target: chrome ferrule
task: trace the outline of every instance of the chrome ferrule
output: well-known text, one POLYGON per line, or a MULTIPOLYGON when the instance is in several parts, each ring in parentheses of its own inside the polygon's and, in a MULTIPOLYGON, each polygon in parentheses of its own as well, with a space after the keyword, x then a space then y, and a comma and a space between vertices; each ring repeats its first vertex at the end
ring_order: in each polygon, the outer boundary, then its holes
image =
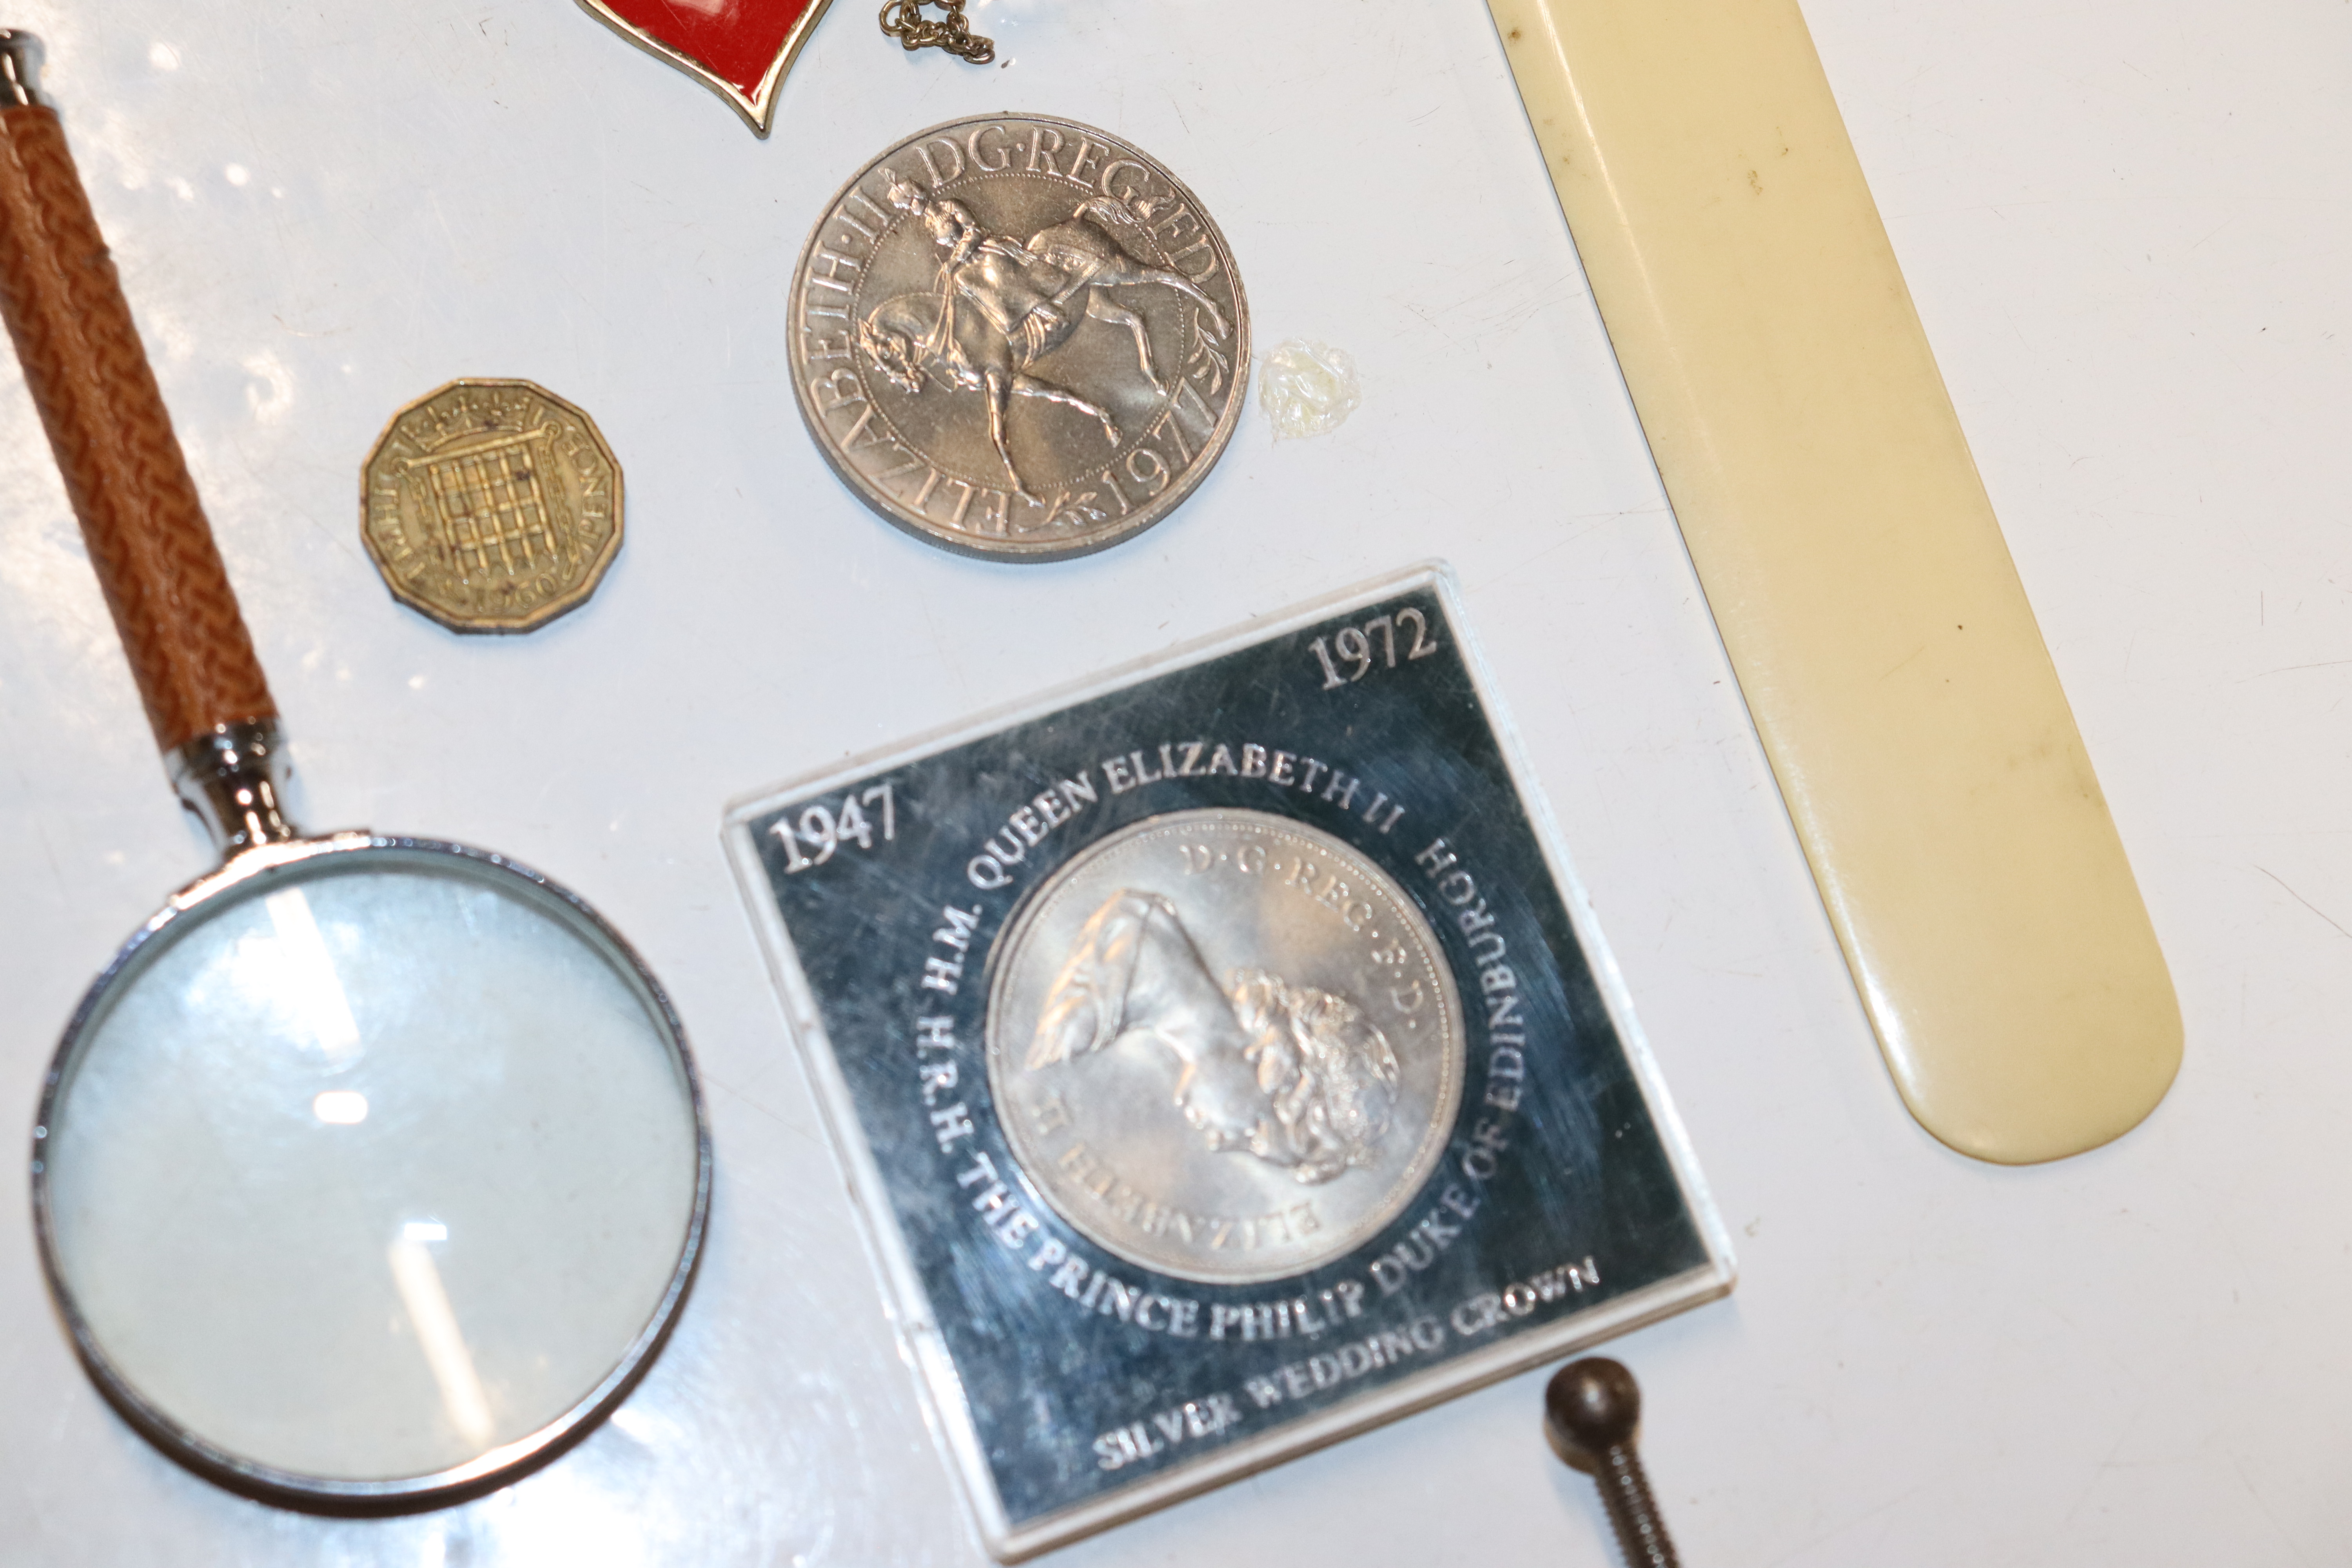
POLYGON ((42 50, 38 40, 33 35, 16 29, 0 28, 0 109, 46 104, 35 83, 42 50))
POLYGON ((281 798, 289 771, 278 722, 271 718, 220 725, 164 754, 165 767, 184 806, 200 819, 225 858, 254 847, 295 838, 299 832, 282 810, 281 798))

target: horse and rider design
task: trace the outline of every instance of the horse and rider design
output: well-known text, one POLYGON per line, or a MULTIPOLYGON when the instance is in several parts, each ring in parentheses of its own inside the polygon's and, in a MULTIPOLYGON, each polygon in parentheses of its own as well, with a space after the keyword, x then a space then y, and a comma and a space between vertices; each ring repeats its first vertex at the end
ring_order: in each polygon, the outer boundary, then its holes
POLYGON ((1129 333, 1139 373, 1157 400, 1171 395, 1156 367, 1146 321, 1114 298, 1111 290, 1152 286, 1171 289, 1198 304, 1212 336, 1222 341, 1232 331, 1224 312, 1191 278, 1137 258, 1115 236, 1122 226, 1140 232, 1150 216, 1112 195, 1095 195, 1079 204, 1069 216, 1023 240, 988 233, 965 205, 892 176, 887 199, 928 234, 940 257, 933 289, 886 298, 856 325, 859 349, 899 391, 919 395, 929 381, 952 391, 983 394, 991 441, 1015 493, 1034 500, 1006 442, 1006 414, 1013 397, 1059 404, 1096 420, 1114 451, 1123 437, 1111 411, 1101 404, 1032 371, 1037 361, 1065 342, 1088 318, 1129 333))

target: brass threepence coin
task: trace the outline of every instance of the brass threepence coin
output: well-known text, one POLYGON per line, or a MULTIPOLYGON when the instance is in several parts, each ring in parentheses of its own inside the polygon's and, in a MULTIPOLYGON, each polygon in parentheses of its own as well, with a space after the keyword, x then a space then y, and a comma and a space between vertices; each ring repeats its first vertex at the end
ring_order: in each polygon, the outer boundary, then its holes
POLYGON ((1293 1276, 1354 1251, 1404 1209, 1436 1165, 1461 1107, 1465 1043, 1461 1002, 1435 932, 1402 889, 1364 854, 1319 828, 1255 810, 1213 808, 1169 813, 1115 833, 1075 858, 1045 884, 1008 932, 990 999, 987 1062, 1007 1138, 1044 1198, 1078 1231, 1138 1266, 1202 1283, 1246 1283, 1293 1276))
POLYGON ((363 470, 362 533, 368 551, 394 596, 457 632, 514 633, 533 630, 588 600, 624 539, 621 467, 588 414, 527 380, 461 380, 401 409, 380 437, 363 470))
POLYGON ((811 236, 793 278, 790 363, 802 413, 826 459, 860 499, 898 527, 950 550, 995 559, 1044 562, 1104 550, 1160 521, 1198 485, 1223 450, 1238 420, 1250 361, 1246 300, 1226 242, 1194 195, 1157 162, 1105 132, 1068 121, 1009 116, 943 124, 894 146, 848 182, 811 236))

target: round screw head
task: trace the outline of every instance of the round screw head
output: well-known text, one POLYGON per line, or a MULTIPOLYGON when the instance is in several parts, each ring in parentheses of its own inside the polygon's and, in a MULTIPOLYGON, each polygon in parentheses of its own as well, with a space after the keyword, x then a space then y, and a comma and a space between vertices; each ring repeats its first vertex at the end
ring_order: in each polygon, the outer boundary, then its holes
POLYGON ((1590 1460, 1632 1440, 1638 1425, 1641 1403, 1638 1384, 1623 1364, 1609 1358, 1592 1357, 1572 1363, 1555 1374, 1545 1389, 1546 1417, 1557 1442, 1573 1456, 1590 1460))

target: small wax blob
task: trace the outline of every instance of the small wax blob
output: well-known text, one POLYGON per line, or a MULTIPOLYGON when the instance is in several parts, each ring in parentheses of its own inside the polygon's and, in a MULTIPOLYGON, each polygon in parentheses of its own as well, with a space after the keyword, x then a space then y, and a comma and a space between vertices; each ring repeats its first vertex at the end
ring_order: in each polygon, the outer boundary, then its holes
POLYGON ((1360 388, 1353 360, 1346 352, 1318 342, 1288 339, 1268 353, 1260 377, 1260 402, 1277 440, 1326 435, 1338 428, 1360 404, 1360 388))

